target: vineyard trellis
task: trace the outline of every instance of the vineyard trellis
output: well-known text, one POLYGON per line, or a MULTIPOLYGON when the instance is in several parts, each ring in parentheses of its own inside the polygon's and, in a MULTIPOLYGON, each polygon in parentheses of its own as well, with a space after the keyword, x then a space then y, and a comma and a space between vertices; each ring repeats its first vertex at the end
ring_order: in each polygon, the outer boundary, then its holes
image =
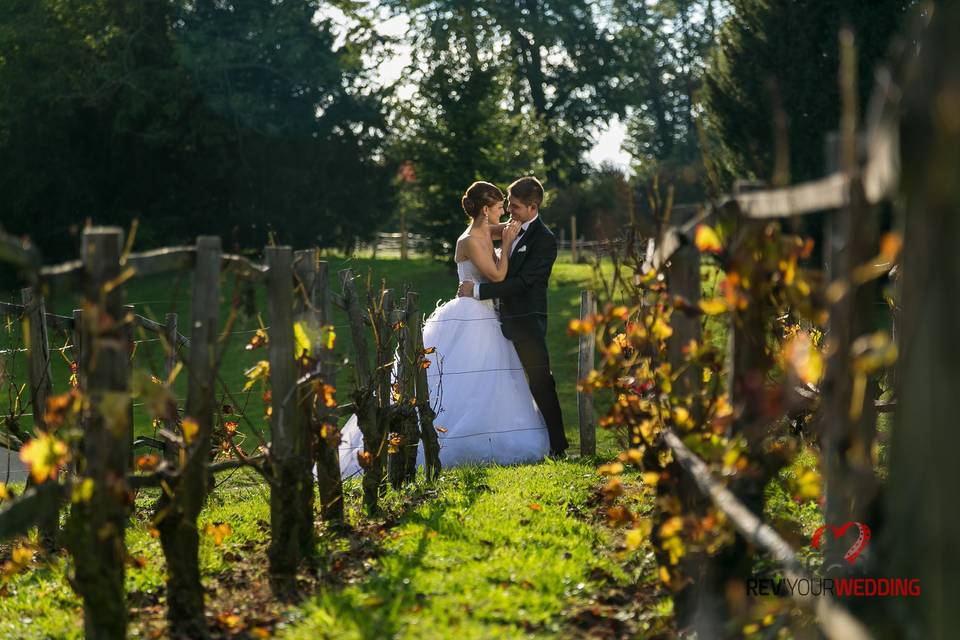
MULTIPOLYGON (((925 420, 923 439, 909 434, 918 427, 913 416, 937 416, 929 405, 944 407, 951 399, 944 383, 938 398, 916 387, 931 379, 921 371, 924 361, 937 360, 944 380, 956 380, 951 333, 941 324, 932 336, 916 333, 930 311, 918 295, 928 277, 942 283, 934 297, 944 303, 957 284, 947 285, 951 266, 932 267, 946 255, 924 250, 925 243, 948 246, 931 238, 931 205, 941 225, 960 214, 955 179, 960 162, 956 150, 957 76, 943 62, 958 45, 947 33, 960 22, 959 13, 938 8, 916 45, 901 42, 895 72, 880 68, 863 136, 857 136, 854 36, 845 30, 840 36, 843 113, 840 132, 825 141, 834 172, 822 179, 778 189, 746 185, 727 199, 705 205, 687 223, 664 227, 638 251, 636 238, 629 238, 618 257, 637 269, 631 283, 639 286, 633 308, 608 306, 601 314, 588 309, 593 292, 584 292, 580 318, 570 328, 581 336, 581 408, 589 403, 590 390, 607 386, 621 390, 606 425, 629 425, 632 446, 619 460, 655 470, 657 503, 679 505, 654 517, 651 533, 665 577, 677 571, 689 581, 672 583, 679 627, 696 629, 701 638, 732 636, 729 589, 746 581, 752 563, 749 548, 761 548, 789 580, 812 577, 789 544, 764 521, 764 485, 786 464, 768 441, 779 418, 813 417, 811 438, 820 445, 825 498, 824 521, 837 527, 847 522, 891 523, 866 566, 867 576, 918 576, 938 594, 916 612, 872 607, 846 599, 842 606, 830 596, 793 595, 799 605, 813 613, 824 636, 834 638, 866 638, 893 618, 905 635, 945 637, 957 615, 938 603, 957 593, 947 577, 958 565, 943 558, 949 535, 958 533, 957 518, 946 503, 933 497, 955 484, 956 472, 926 467, 925 458, 944 460, 944 441, 925 420), (778 378, 768 342, 774 318, 773 293, 800 273, 796 258, 806 259, 811 245, 775 250, 794 241, 780 235, 780 222, 826 211, 821 283, 806 285, 824 306, 826 344, 822 379, 804 380, 787 373, 781 389, 771 383, 778 378), (721 313, 729 314, 722 400, 727 418, 719 420, 719 405, 689 400, 703 397, 702 321, 721 313), (731 443, 743 441, 742 470, 726 480, 716 476, 717 466, 690 448, 706 446, 712 420, 731 443), (883 487, 875 472, 878 413, 895 413, 889 483, 883 487), (726 272, 725 297, 701 301, 703 250, 720 254, 711 264, 726 272), (876 331, 874 310, 881 297, 879 278, 889 275, 893 288, 890 304, 894 341, 876 331), (706 553, 704 521, 714 521, 717 512, 738 532, 735 541, 706 553), (904 550, 900 536, 919 518, 928 524, 934 550, 904 550), (908 208, 903 234, 880 235, 876 208, 908 208), (652 371, 654 392, 628 375, 644 360, 662 364, 665 375, 652 371), (662 327, 662 353, 650 357, 650 333, 657 333, 658 312, 670 322, 662 327), (670 398, 672 413, 657 419, 655 392, 670 398), (678 551, 674 541, 677 529, 702 542, 678 551), (941 151, 934 159, 917 140, 901 145, 901 135, 909 134, 941 151), (602 338, 600 371, 593 369, 593 338, 602 338), (884 372, 893 398, 880 400, 879 374, 884 372), (911 346, 919 342, 946 350, 939 358, 911 346), (920 492, 930 512, 920 512, 908 496, 920 492), (723 244, 707 223, 726 226, 723 244), (915 401, 906 405, 904 384, 913 384, 915 401), (662 425, 651 440, 649 414, 662 425), (648 297, 660 308, 645 316, 648 297), (702 435, 694 425, 708 425, 702 435), (613 335, 625 323, 627 332, 613 335)), ((853 575, 845 542, 827 536, 823 559, 831 577, 853 575)), ((639 528, 637 518, 617 507, 610 510, 611 521, 639 528)), ((614 477, 604 493, 619 496, 618 468, 601 468, 614 477)), ((956 222, 948 225, 956 241, 956 222)), ((797 308, 811 304, 795 298, 797 308)))
POLYGON ((392 479, 397 487, 415 477, 417 440, 424 440, 428 479, 439 474, 439 450, 423 365, 424 354, 415 293, 407 292, 405 305, 393 310, 389 289, 361 306, 351 271, 342 272, 343 295, 330 293, 328 268, 316 249, 295 252, 289 247, 267 246, 264 265, 221 251, 219 237, 200 236, 195 247, 172 247, 141 253, 130 252, 118 227, 90 227, 83 231, 82 260, 41 268, 37 254, 20 240, 2 237, 2 251, 30 285, 22 291, 23 305, 4 304, 0 311, 23 318, 25 346, 10 353, 27 353, 29 392, 35 435, 6 436, 11 450, 25 449, 42 440, 54 448, 69 444, 70 472, 57 478, 57 468, 68 452, 63 449, 41 477, 32 472, 25 492, 0 510, 0 537, 6 539, 38 525, 45 547, 53 550, 58 539, 59 511, 70 504, 63 540, 74 560, 75 586, 84 601, 84 628, 89 637, 125 637, 127 618, 123 584, 125 556, 124 531, 136 490, 152 486, 161 489, 152 517, 167 563, 167 615, 172 636, 201 637, 207 633, 200 576, 198 517, 217 473, 244 466, 255 469, 270 487, 271 533, 269 552, 271 585, 280 599, 294 597, 296 572, 312 560, 314 545, 314 483, 320 500, 320 517, 337 528, 344 520, 338 449, 338 415, 357 407, 367 434, 372 425, 362 419, 371 409, 375 418, 368 447, 358 454, 367 471, 364 502, 369 513, 377 512, 388 438, 404 443, 403 472, 392 479), (253 375, 269 387, 265 394, 271 426, 270 443, 262 442, 259 455, 248 455, 226 436, 231 458, 212 464, 214 424, 223 420, 216 392, 229 393, 218 371, 234 328, 240 296, 235 296, 221 330, 221 280, 231 274, 240 286, 262 285, 266 290, 270 332, 256 330, 269 351, 269 361, 253 375), (193 270, 190 337, 179 334, 177 314, 167 313, 162 323, 135 313, 122 297, 132 278, 193 270), (352 323, 357 388, 352 405, 336 406, 331 303, 345 305, 352 323), (164 348, 164 380, 134 373, 131 358, 136 344, 157 339, 164 348), (54 397, 49 360, 57 352, 73 351, 76 389, 54 397), (160 438, 133 439, 133 404, 146 405, 161 424, 160 438), (83 292, 83 306, 70 317, 47 313, 44 300, 77 289, 83 292), (143 444, 161 449, 164 459, 134 467, 134 448, 143 444), (173 381, 182 369, 188 377, 185 408, 171 392, 173 381), (397 340, 401 346, 398 370, 406 382, 394 392, 389 383, 397 340), (73 336, 63 348, 50 348, 48 327, 73 336), (373 374, 366 360, 366 333, 372 333, 377 354, 373 374), (135 341, 134 328, 157 335, 135 341))

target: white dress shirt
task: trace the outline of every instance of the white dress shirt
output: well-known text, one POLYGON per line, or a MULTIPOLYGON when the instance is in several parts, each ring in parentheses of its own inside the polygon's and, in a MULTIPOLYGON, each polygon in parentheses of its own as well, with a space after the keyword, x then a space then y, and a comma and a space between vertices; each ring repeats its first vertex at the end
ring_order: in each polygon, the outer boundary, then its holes
MULTIPOLYGON (((522 223, 520 228, 522 233, 525 234, 529 226, 538 219, 538 213, 530 220, 524 223, 522 223)), ((518 234, 511 247, 510 255, 512 256, 520 242, 522 236, 518 234)), ((479 299, 479 283, 474 283, 473 292, 473 296, 475 299, 479 299)))

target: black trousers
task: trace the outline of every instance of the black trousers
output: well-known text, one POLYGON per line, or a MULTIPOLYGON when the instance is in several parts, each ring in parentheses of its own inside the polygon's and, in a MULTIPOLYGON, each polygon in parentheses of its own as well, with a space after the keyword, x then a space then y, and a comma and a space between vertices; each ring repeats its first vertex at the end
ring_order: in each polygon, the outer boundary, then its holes
POLYGON ((546 423, 549 436, 551 453, 562 453, 569 446, 565 434, 561 409, 557 394, 555 381, 550 369, 549 356, 545 339, 537 338, 514 342, 519 358, 526 374, 532 395, 546 423))

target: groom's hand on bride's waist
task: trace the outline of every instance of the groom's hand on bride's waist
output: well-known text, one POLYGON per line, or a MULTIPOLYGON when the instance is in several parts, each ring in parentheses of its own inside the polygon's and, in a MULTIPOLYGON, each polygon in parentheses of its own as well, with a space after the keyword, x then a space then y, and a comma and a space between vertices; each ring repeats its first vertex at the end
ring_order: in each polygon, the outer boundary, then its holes
POLYGON ((458 290, 458 297, 473 297, 474 293, 474 283, 471 281, 465 281, 460 283, 458 290))

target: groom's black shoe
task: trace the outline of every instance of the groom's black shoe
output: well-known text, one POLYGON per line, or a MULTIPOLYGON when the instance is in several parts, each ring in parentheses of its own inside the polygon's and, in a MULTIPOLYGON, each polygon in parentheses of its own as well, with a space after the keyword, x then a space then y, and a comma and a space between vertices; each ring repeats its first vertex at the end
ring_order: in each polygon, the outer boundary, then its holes
POLYGON ((551 451, 548 457, 554 460, 563 460, 567 458, 566 450, 561 449, 556 450, 551 450, 551 451))

